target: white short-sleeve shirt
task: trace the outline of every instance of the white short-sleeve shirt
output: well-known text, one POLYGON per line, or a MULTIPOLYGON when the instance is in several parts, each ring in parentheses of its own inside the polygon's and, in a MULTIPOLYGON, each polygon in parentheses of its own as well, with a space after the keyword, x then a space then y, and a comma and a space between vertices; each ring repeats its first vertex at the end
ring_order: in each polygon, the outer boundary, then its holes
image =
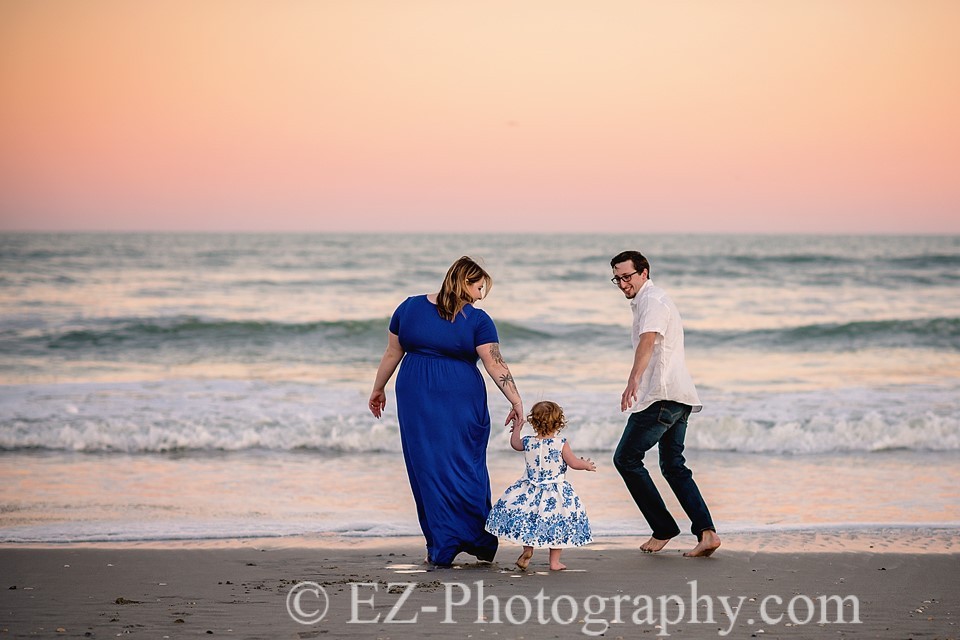
POLYGON ((679 311, 663 290, 647 280, 630 303, 633 314, 632 339, 634 350, 638 347, 641 334, 649 332, 657 333, 652 356, 646 370, 642 375, 636 402, 627 410, 631 413, 641 411, 657 401, 668 400, 690 405, 694 412, 700 411, 702 406, 694 384, 685 362, 683 327, 679 311))

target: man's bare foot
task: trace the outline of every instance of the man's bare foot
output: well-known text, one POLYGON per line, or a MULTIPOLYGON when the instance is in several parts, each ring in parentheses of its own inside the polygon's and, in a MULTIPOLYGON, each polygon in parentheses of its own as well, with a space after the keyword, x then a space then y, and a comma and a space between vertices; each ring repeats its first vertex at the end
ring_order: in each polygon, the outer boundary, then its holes
POLYGON ((670 540, 662 540, 652 537, 650 539, 640 546, 640 550, 646 553, 654 553, 660 551, 670 540))
POLYGON ((550 566, 550 570, 555 571, 565 570, 567 567, 563 564, 558 562, 556 563, 551 563, 550 566))
POLYGON ((683 554, 686 557, 710 557, 716 549, 720 547, 721 543, 719 536, 713 530, 704 530, 701 535, 701 539, 694 549, 683 554))
POLYGON ((527 569, 534 552, 525 550, 521 554, 518 558, 515 563, 518 568, 524 571, 528 570, 527 569))

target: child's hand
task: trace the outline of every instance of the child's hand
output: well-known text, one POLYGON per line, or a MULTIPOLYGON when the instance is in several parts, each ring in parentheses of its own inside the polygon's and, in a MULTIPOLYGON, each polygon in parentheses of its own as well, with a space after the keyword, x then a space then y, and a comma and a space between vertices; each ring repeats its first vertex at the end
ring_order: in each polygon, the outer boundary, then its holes
POLYGON ((595 464, 591 459, 587 458, 581 458, 583 457, 579 458, 587 464, 587 468, 583 470, 596 472, 597 469, 595 464))

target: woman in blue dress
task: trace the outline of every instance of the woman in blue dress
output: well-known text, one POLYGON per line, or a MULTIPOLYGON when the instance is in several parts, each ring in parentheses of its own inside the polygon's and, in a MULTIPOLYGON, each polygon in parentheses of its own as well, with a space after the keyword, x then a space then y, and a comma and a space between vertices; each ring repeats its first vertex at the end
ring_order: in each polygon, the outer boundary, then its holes
POLYGON ((378 369, 369 402, 370 411, 379 419, 386 404, 385 385, 400 365, 395 387, 403 455, 427 549, 427 561, 439 565, 450 565, 461 551, 492 562, 499 540, 484 529, 492 505, 486 451, 491 427, 485 384, 476 364, 478 359, 512 406, 504 423, 519 429, 523 422, 523 408, 519 392, 499 349, 498 333, 490 316, 472 305, 489 293, 493 280, 478 264, 464 255, 449 268, 438 293, 409 297, 397 307, 390 321, 387 346, 378 369))

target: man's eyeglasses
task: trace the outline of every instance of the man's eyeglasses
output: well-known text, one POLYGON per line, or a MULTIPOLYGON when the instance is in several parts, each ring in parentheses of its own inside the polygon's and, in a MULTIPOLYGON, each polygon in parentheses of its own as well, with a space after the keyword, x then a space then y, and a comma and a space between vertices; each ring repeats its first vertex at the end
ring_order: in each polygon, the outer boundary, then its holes
POLYGON ((612 277, 610 281, 614 284, 618 286, 620 285, 621 281, 629 282, 632 277, 639 273, 635 271, 635 272, 629 274, 625 274, 621 276, 616 276, 612 277))

